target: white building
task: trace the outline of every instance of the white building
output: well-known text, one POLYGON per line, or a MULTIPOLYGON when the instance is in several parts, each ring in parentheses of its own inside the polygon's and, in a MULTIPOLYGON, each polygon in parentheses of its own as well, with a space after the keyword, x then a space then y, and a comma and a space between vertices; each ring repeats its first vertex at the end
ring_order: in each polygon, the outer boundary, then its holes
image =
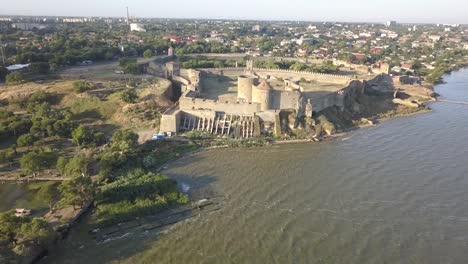
POLYGON ((133 31, 142 32, 146 32, 146 30, 142 24, 135 23, 131 23, 130 26, 130 30, 133 31))

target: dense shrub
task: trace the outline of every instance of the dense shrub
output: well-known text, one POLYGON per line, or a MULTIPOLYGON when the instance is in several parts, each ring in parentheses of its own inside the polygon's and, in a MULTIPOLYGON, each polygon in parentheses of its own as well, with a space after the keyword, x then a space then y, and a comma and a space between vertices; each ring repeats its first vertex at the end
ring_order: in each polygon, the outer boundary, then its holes
POLYGON ((128 175, 112 183, 106 185, 102 187, 101 192, 97 200, 98 206, 97 213, 98 223, 104 225, 116 223, 129 220, 142 215, 154 214, 175 205, 187 203, 189 201, 187 196, 179 192, 177 188, 177 182, 161 174, 145 173, 141 170, 137 170, 128 175))
POLYGON ((122 101, 126 102, 127 103, 135 103, 137 101, 138 97, 137 93, 133 89, 131 90, 127 90, 121 93, 120 97, 122 101))
POLYGON ((91 89, 92 87, 92 86, 89 82, 85 81, 75 81, 73 84, 73 88, 76 93, 83 93, 91 89))
POLYGON ((45 151, 41 152, 30 152, 24 155, 20 160, 21 169, 27 174, 36 173, 45 169, 52 168, 56 163, 57 158, 57 154, 54 152, 48 152, 45 151))
POLYGON ((79 126, 79 127, 72 131, 72 137, 73 143, 79 146, 96 146, 101 145, 105 143, 105 136, 102 132, 98 132, 88 128, 82 125, 79 126))
POLYGON ((22 73, 18 72, 13 72, 8 74, 7 74, 5 78, 5 82, 8 84, 15 84, 20 83, 24 81, 24 77, 22 73))

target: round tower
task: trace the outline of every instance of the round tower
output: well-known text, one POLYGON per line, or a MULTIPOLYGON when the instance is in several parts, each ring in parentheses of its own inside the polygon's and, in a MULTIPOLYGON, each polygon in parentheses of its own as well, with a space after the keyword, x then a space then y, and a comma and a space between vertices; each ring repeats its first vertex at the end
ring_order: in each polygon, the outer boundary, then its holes
POLYGON ((252 102, 252 89, 254 85, 256 80, 255 76, 246 75, 242 75, 238 77, 238 92, 237 90, 238 95, 238 99, 240 99, 244 100, 248 102, 252 102))
POLYGON ((252 102, 259 103, 260 103, 261 111, 263 111, 271 109, 271 98, 272 88, 268 83, 266 80, 262 80, 260 84, 257 86, 253 88, 252 95, 252 102))

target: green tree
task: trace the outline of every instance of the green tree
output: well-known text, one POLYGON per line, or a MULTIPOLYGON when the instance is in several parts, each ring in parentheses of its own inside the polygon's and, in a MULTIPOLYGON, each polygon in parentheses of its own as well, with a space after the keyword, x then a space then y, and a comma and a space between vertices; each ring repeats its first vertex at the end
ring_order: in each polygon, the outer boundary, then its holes
POLYGON ((63 157, 59 157, 56 164, 56 168, 58 172, 62 175, 65 175, 65 170, 67 163, 68 165, 68 161, 67 159, 63 157))
POLYGON ((0 67, 0 81, 3 81, 8 73, 8 71, 5 67, 1 66, 0 67))
POLYGON ((144 51, 143 56, 146 58, 151 58, 153 55, 153 51, 149 49, 148 49, 144 51))
POLYGON ((7 263, 18 263, 19 257, 23 254, 23 250, 26 245, 30 245, 32 244, 44 248, 54 240, 56 234, 48 224, 46 221, 40 218, 22 217, 16 217, 14 209, 0 214, 0 261, 4 261, 7 263))
POLYGON ((103 144, 105 140, 105 135, 101 132, 97 132, 87 128, 85 126, 81 125, 79 127, 72 131, 72 139, 73 143, 79 146, 94 146, 103 144))
POLYGON ((32 146, 37 140, 37 139, 34 135, 28 134, 24 134, 19 137, 17 141, 17 145, 21 147, 28 146, 32 146))
POLYGON ((24 81, 24 77, 22 73, 18 72, 13 72, 6 75, 5 82, 8 84, 14 84, 19 83, 24 81))
POLYGON ((131 74, 136 75, 140 73, 139 68, 137 64, 138 63, 128 63, 130 64, 126 64, 123 68, 124 73, 129 74, 131 74))
POLYGON ((49 206, 49 211, 51 211, 52 212, 55 205, 60 199, 60 193, 57 188, 57 184, 48 184, 42 187, 41 187, 37 193, 37 196, 42 200, 44 200, 48 202, 49 206))
POLYGON ((42 152, 38 153, 34 152, 30 152, 26 154, 20 159, 20 165, 22 170, 28 174, 35 173, 48 168, 52 167, 56 162, 56 157, 55 153, 51 152, 42 152))
POLYGON ((94 196, 95 192, 95 187, 90 176, 84 175, 80 175, 74 177, 70 180, 62 182, 62 183, 59 187, 60 192, 62 197, 61 203, 65 205, 72 205, 74 209, 77 205, 80 209, 88 202, 92 200, 94 196))
POLYGON ((54 232, 45 220, 38 218, 32 218, 32 220, 21 224, 17 232, 15 237, 16 243, 25 244, 33 243, 44 247, 48 244, 52 242, 56 234, 54 232))
POLYGON ((83 175, 89 175, 90 169, 90 165, 91 161, 87 156, 83 154, 80 154, 75 156, 65 165, 64 170, 64 174, 71 177, 83 175))
POLYGON ((138 135, 133 132, 130 130, 118 130, 113 134, 111 147, 113 151, 130 152, 134 150, 135 150, 138 145, 138 135))
POLYGON ((72 139, 74 144, 81 146, 87 144, 90 140, 91 142, 91 134, 87 128, 85 126, 81 125, 73 131, 72 132, 72 139))
POLYGON ((50 67, 49 63, 45 62, 35 62, 30 65, 30 69, 33 74, 46 74, 49 72, 50 68, 50 67))

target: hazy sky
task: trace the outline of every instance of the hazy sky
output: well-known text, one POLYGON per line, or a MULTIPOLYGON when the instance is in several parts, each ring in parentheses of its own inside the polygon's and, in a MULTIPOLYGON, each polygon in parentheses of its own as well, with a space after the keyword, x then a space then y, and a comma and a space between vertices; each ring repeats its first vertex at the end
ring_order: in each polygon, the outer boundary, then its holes
POLYGON ((131 15, 139 17, 190 18, 260 19, 289 20, 331 21, 356 21, 379 22, 390 20, 396 20, 400 22, 460 23, 468 25, 468 0, 290 0, 284 1, 272 0, 166 0, 67 0, 0 0, 0 14, 21 15, 52 15, 75 16, 125 16, 125 6, 129 6, 131 15))

